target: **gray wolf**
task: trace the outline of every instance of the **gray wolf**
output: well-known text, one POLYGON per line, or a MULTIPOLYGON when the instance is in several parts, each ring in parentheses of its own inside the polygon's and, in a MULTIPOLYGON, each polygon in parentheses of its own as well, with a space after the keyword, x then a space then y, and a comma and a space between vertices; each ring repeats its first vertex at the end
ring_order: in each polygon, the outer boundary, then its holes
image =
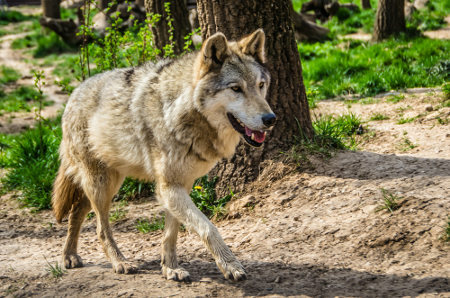
POLYGON ((117 69, 97 75, 83 82, 72 94, 66 106, 62 121, 63 136, 60 151, 61 164, 54 185, 52 202, 55 215, 58 222, 68 215, 68 233, 63 251, 63 262, 66 268, 82 267, 82 260, 77 254, 77 243, 82 223, 91 208, 95 211, 97 222, 97 235, 116 273, 133 273, 136 269, 133 263, 126 260, 114 241, 109 223, 109 211, 112 200, 126 176, 155 181, 157 199, 166 211, 161 261, 163 275, 168 279, 183 281, 189 280, 189 273, 177 264, 176 247, 177 234, 181 223, 189 230, 198 234, 215 259, 217 265, 227 279, 236 280, 246 279, 246 271, 224 242, 217 229, 196 207, 188 195, 196 178, 206 174, 220 159, 232 156, 241 138, 254 147, 261 146, 269 129, 274 125, 275 116, 265 99, 270 81, 270 75, 264 66, 265 58, 264 48, 265 33, 260 29, 238 41, 228 41, 222 33, 216 33, 206 40, 199 52, 185 55, 178 59, 149 63, 135 68, 117 69))

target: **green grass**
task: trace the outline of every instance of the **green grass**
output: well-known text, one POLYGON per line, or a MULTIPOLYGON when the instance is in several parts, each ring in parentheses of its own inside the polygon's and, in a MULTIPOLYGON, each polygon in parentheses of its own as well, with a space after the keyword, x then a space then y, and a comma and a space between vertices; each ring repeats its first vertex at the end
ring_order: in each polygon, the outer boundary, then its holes
MULTIPOLYGON (((44 98, 42 95, 32 87, 28 86, 20 86, 14 90, 9 93, 6 93, 0 90, 0 113, 7 112, 27 111, 31 111, 33 107, 37 107, 39 105, 38 101, 44 98)), ((50 101, 44 101, 44 106, 50 105, 53 103, 50 101)))
POLYGON ((405 152, 415 148, 419 145, 413 143, 407 136, 407 132, 405 130, 403 133, 403 137, 400 142, 397 146, 397 148, 401 151, 405 152))
POLYGON ((412 122, 418 117, 405 117, 407 118, 402 117, 397 120, 397 124, 401 124, 399 125, 412 122))
POLYGON ((55 279, 59 279, 60 278, 67 272, 63 267, 58 264, 58 262, 55 262, 55 265, 52 265, 45 257, 45 259, 47 263, 45 270, 47 273, 55 279))
POLYGON ((30 20, 35 18, 37 17, 24 15, 21 12, 9 9, 7 10, 1 10, 0 13, 0 26, 4 25, 8 25, 10 23, 16 23, 25 21, 30 20))
POLYGON ((68 45, 55 33, 46 29, 35 29, 32 33, 22 38, 14 40, 10 46, 14 49, 25 49, 29 48, 34 58, 41 58, 47 56, 51 54, 58 54, 70 52, 75 52, 77 49, 68 45))
POLYGON ((390 191, 382 188, 381 191, 383 199, 383 204, 377 207, 376 212, 382 211, 383 210, 387 210, 392 213, 392 212, 396 210, 400 207, 398 202, 401 198, 390 191))
POLYGON ((392 39, 376 44, 371 44, 359 41, 350 41, 344 49, 338 47, 338 42, 327 42, 323 44, 299 44, 298 47, 302 61, 304 82, 307 90, 313 89, 315 92, 313 101, 349 94, 358 94, 365 97, 392 90, 417 87, 427 87, 441 85, 450 77, 444 66, 450 58, 450 42, 443 40, 433 40, 424 38, 406 39, 392 39))
POLYGON ((341 149, 348 149, 355 150, 358 143, 355 135, 362 133, 361 127, 361 120, 353 114, 346 114, 337 117, 329 116, 324 116, 318 117, 313 121, 314 135, 312 138, 308 138, 302 133, 300 128, 300 135, 295 138, 294 144, 288 152, 284 152, 282 153, 299 168, 305 164, 310 165, 309 156, 314 155, 318 155, 326 158, 330 157, 333 151, 341 149))
POLYGON ((146 234, 152 231, 162 230, 164 229, 165 221, 164 217, 157 217, 150 221, 146 218, 138 219, 136 222, 136 227, 139 232, 146 234))
POLYGON ((332 149, 355 149, 357 144, 355 137, 359 130, 361 125, 361 119, 357 116, 351 113, 338 116, 324 116, 316 118, 313 122, 313 127, 316 133, 315 140, 321 147, 332 149))
POLYGON ((17 81, 21 76, 19 72, 12 68, 1 65, 0 68, 0 85, 3 84, 12 83, 17 81))
POLYGON ((396 95, 391 95, 386 98, 386 102, 393 103, 397 103, 405 99, 405 96, 402 94, 394 94, 396 95))
POLYGON ((1 136, 2 143, 6 144, 9 148, 3 151, 0 167, 7 168, 8 170, 6 176, 0 180, 3 185, 2 192, 13 191, 18 191, 19 199, 23 206, 39 210, 50 208, 52 186, 54 181, 59 164, 59 158, 58 150, 61 137, 61 129, 57 121, 46 121, 41 130, 37 128, 27 131, 22 134, 14 136, 1 136))
POLYGON ((378 113, 375 113, 371 116, 369 120, 372 121, 377 121, 388 120, 389 118, 389 117, 383 114, 376 112, 378 113))
POLYGON ((215 177, 211 179, 208 178, 208 174, 195 181, 193 188, 190 194, 193 201, 200 210, 208 217, 219 216, 223 215, 225 211, 224 207, 227 202, 230 201, 234 194, 231 190, 229 194, 221 198, 217 198, 215 191, 215 185, 217 181, 218 177, 215 177))
POLYGON ((116 200, 129 200, 152 196, 155 191, 155 184, 152 182, 146 182, 134 179, 127 177, 119 190, 118 194, 116 196, 116 200))
POLYGON ((442 236, 442 240, 446 242, 450 242, 450 215, 447 220, 446 226, 444 232, 442 236))

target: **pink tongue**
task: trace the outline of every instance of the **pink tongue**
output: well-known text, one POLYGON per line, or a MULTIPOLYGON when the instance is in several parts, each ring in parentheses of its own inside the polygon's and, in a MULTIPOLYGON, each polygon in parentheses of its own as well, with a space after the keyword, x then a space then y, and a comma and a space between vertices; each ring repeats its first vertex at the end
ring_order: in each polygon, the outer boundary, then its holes
POLYGON ((262 143, 264 141, 265 137, 264 132, 262 131, 252 130, 249 128, 245 126, 245 132, 248 137, 251 137, 253 132, 254 136, 254 141, 259 142, 257 143, 262 143))

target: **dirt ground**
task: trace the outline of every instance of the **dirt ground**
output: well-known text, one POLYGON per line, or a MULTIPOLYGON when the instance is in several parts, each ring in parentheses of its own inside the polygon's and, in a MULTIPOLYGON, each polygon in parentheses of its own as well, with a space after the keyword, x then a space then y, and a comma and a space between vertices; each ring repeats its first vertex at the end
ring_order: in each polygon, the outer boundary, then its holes
MULTIPOLYGON (((118 275, 113 273, 97 239, 95 218, 86 220, 79 240, 79 253, 86 267, 69 270, 60 279, 54 279, 45 271, 49 263, 59 262, 68 222, 58 225, 50 211, 34 213, 22 208, 10 194, 0 197, 0 297, 129 297, 212 296, 229 297, 252 296, 302 296, 393 297, 399 296, 450 297, 450 244, 442 240, 450 208, 450 108, 442 106, 443 94, 439 89, 414 89, 403 92, 393 92, 363 100, 364 104, 347 101, 323 101, 311 112, 315 116, 353 112, 364 120, 364 134, 359 137, 358 151, 341 151, 326 159, 310 157, 310 165, 297 172, 291 165, 276 162, 266 167, 250 193, 239 194, 227 207, 228 217, 216 223, 225 241, 245 266, 249 278, 242 282, 230 282, 224 279, 207 250, 196 235, 181 231, 178 243, 178 252, 181 265, 191 272, 192 283, 180 283, 164 280, 160 272, 160 251, 161 231, 142 234, 136 228, 136 220, 145 217, 152 219, 162 211, 154 198, 132 201, 126 206, 114 205, 125 216, 112 224, 115 238, 124 255, 139 265, 138 274, 118 275), (383 203, 382 188, 399 197, 399 209, 391 213, 385 210, 375 211, 383 203), (376 112, 390 118, 382 121, 369 121, 376 112), (414 119, 404 124, 397 124, 402 119, 414 119)), ((7 35, 1 39, 0 64, 18 63, 27 81, 27 66, 20 51, 8 52, 7 41, 13 37, 7 35)), ((46 94, 55 99, 56 105, 45 112, 52 115, 68 97, 49 86, 46 94)), ((17 114, 11 123, 22 124, 29 116, 17 114)), ((0 123, 7 127, 6 120, 1 118, 0 123)))

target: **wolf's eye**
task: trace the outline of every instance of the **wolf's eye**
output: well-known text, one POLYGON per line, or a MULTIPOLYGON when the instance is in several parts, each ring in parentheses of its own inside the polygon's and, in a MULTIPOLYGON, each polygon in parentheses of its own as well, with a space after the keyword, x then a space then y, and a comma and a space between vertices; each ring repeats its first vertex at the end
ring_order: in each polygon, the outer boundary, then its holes
POLYGON ((241 93, 242 91, 241 87, 237 86, 234 86, 230 88, 235 92, 237 92, 241 93))
POLYGON ((259 85, 260 88, 262 89, 264 86, 265 85, 264 82, 260 82, 259 85))

